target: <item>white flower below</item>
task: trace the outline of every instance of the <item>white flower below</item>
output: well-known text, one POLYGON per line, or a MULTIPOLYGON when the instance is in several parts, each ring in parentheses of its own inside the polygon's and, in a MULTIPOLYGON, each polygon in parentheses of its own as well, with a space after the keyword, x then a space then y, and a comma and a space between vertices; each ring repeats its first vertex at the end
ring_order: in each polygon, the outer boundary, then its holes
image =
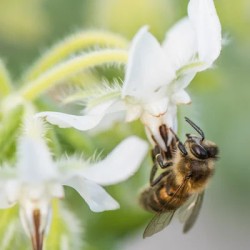
POLYGON ((176 113, 178 104, 190 104, 191 98, 185 90, 197 73, 210 67, 220 54, 221 46, 221 28, 219 19, 217 15, 213 0, 190 0, 188 7, 188 16, 180 21, 172 27, 166 35, 165 40, 161 46, 154 36, 149 32, 147 27, 141 28, 134 38, 130 48, 124 83, 121 90, 120 96, 113 98, 103 98, 103 102, 99 103, 94 108, 85 110, 85 115, 81 116, 76 116, 55 112, 43 112, 36 115, 39 117, 43 117, 50 123, 63 127, 73 127, 80 130, 87 130, 96 127, 107 114, 111 114, 116 112, 125 113, 125 121, 132 121, 140 118, 145 127, 151 141, 160 145, 162 149, 166 150, 166 145, 159 131, 159 126, 163 125, 176 131, 177 127, 176 113))
POLYGON ((15 167, 11 167, 5 166, 0 169, 0 208, 4 209, 12 206, 18 202, 20 206, 20 214, 22 222, 26 232, 31 238, 34 250, 41 250, 44 236, 50 223, 51 213, 51 200, 54 198, 64 198, 63 184, 69 186, 75 189, 87 203, 92 211, 96 212, 100 212, 119 208, 119 204, 107 193, 101 185, 112 185, 127 179, 137 170, 146 154, 148 147, 146 143, 137 137, 130 137, 122 142, 104 159, 96 163, 90 163, 81 159, 69 158, 56 162, 53 160, 47 145, 45 144, 43 125, 40 119, 33 119, 26 122, 26 128, 30 128, 19 139, 17 151, 17 162, 15 167))

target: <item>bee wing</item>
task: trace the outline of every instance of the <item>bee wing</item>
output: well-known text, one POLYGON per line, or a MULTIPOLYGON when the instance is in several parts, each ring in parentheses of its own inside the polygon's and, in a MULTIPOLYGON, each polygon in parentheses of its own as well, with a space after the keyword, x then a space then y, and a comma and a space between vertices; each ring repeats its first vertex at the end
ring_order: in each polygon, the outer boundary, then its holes
POLYGON ((204 190, 202 193, 196 194, 190 197, 190 199, 179 209, 178 214, 179 218, 182 223, 184 223, 183 232, 184 233, 186 233, 191 229, 195 222, 199 214, 200 209, 202 204, 204 195, 204 190))
MULTIPOLYGON (((171 221, 176 210, 170 210, 165 212, 156 214, 147 226, 143 234, 143 238, 149 237, 158 232, 162 230, 166 227, 168 226, 171 221)), ((169 205, 173 203, 175 201, 175 197, 180 194, 184 189, 186 185, 189 178, 188 179, 188 175, 183 182, 177 189, 168 202, 169 205)))
POLYGON ((195 194, 191 196, 178 210, 178 217, 181 223, 185 223, 190 216, 192 212, 193 208, 198 197, 198 194, 195 194))
POLYGON ((146 228, 143 234, 143 238, 149 237, 158 232, 162 230, 166 227, 167 227, 173 217, 175 210, 171 210, 171 211, 156 214, 153 218, 149 223, 146 228))

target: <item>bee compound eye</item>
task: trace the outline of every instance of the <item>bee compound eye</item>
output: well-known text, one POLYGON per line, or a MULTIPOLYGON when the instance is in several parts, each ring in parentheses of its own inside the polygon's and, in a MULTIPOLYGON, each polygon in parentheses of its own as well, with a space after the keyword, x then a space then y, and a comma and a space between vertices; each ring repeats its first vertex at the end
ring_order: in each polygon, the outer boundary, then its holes
POLYGON ((192 152, 197 158, 204 159, 208 158, 208 153, 201 145, 195 144, 191 146, 191 150, 192 152))

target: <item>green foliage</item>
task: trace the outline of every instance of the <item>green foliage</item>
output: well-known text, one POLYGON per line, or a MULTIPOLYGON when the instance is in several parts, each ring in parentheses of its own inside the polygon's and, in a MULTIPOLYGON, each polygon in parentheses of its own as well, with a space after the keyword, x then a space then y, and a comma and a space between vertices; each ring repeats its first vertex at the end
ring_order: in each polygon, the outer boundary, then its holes
POLYGON ((1 234, 0 243, 0 249, 5 250, 17 249, 23 250, 27 249, 28 245, 28 242, 22 228, 21 227, 20 222, 18 218, 18 206, 15 206, 9 209, 0 211, 0 236, 1 234))
POLYGON ((53 214, 52 221, 50 229, 50 232, 46 238, 45 244, 47 249, 59 250, 63 249, 67 250, 74 249, 80 249, 82 241, 81 243, 80 227, 78 222, 75 217, 71 213, 71 212, 62 207, 59 208, 58 201, 54 201, 53 204, 53 214))
POLYGON ((2 97, 8 95, 11 91, 12 85, 12 81, 11 81, 9 73, 6 67, 2 61, 0 61, 0 97, 2 97))
POLYGON ((139 0, 135 1, 131 0, 115 0, 103 1, 97 0, 99 1, 92 1, 90 5, 91 10, 97 15, 89 16, 88 23, 93 22, 98 27, 104 27, 107 29, 127 35, 128 37, 132 37, 142 25, 150 25, 152 32, 157 36, 162 38, 167 27, 173 17, 175 13, 173 7, 173 3, 168 0, 163 1, 161 0, 139 0))
POLYGON ((15 151, 15 145, 21 122, 22 122, 23 108, 21 105, 16 107, 8 113, 8 116, 3 116, 1 120, 0 131, 0 149, 1 147, 0 156, 0 162, 2 163, 6 160, 12 158, 15 151))

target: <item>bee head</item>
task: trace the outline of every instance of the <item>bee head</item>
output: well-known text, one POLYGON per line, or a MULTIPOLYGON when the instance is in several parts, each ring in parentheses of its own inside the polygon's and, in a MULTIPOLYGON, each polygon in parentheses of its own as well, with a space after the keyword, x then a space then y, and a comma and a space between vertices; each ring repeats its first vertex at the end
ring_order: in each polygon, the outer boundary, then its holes
POLYGON ((196 158, 203 160, 211 158, 217 159, 219 151, 217 145, 214 143, 205 139, 205 136, 203 131, 195 124, 189 119, 185 117, 185 120, 197 131, 200 136, 200 137, 195 135, 187 134, 186 133, 187 139, 185 143, 185 146, 190 153, 196 158))

